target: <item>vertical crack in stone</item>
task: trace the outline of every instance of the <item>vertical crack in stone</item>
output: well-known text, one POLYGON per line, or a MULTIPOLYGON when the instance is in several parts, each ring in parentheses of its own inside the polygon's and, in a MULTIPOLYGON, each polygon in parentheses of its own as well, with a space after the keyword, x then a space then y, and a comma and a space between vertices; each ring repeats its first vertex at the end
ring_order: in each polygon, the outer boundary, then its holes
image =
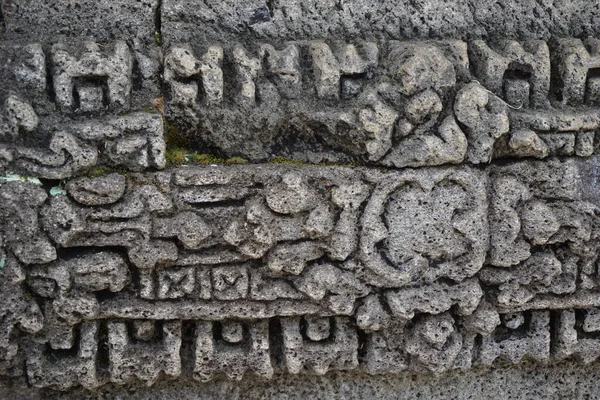
POLYGON ((158 46, 162 46, 162 45, 164 41, 162 37, 162 8, 163 0, 157 0, 157 2, 155 14, 154 18, 155 30, 155 41, 158 46))
POLYGON ((6 25, 4 16, 3 5, 4 1, 0 0, 0 33, 4 33, 6 29, 6 25))

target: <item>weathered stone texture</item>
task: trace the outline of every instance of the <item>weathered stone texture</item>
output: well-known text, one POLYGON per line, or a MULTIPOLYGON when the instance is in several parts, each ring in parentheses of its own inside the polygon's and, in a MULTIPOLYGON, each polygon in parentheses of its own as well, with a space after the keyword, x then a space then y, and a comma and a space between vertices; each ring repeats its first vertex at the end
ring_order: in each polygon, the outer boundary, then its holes
POLYGON ((594 2, 494 1, 217 1, 185 0, 53 1, 0 0, 0 398, 294 398, 298 397, 397 398, 429 397, 594 398, 597 388, 595 366, 600 355, 600 208, 600 31, 600 5, 594 2), (557 380, 540 385, 544 373, 557 380))
POLYGON ((598 127, 598 119, 594 112, 571 108, 597 104, 595 69, 598 65, 597 40, 559 39, 551 50, 545 40, 507 41, 489 44, 479 39, 469 42, 450 40, 412 42, 356 39, 350 43, 316 40, 297 40, 273 46, 258 39, 254 43, 210 41, 210 46, 201 46, 194 42, 165 46, 165 80, 167 84, 168 119, 175 122, 190 145, 204 144, 217 148, 228 156, 239 155, 258 162, 277 155, 313 162, 334 161, 354 161, 396 167, 416 167, 463 163, 481 164, 499 158, 546 158, 553 155, 589 156, 595 152, 594 132, 598 127), (552 81, 552 67, 559 71, 552 81))
POLYGON ((219 1, 211 0, 163 0, 163 29, 169 41, 187 41, 194 40, 208 42, 220 39, 228 42, 245 36, 248 40, 267 39, 280 41, 322 38, 341 39, 351 37, 390 37, 396 39, 427 38, 455 38, 470 39, 486 37, 518 37, 534 39, 548 39, 552 37, 577 37, 598 36, 598 21, 600 10, 598 3, 583 0, 550 2, 529 0, 520 1, 512 0, 455 0, 440 2, 433 1, 355 0, 280 0, 274 1, 254 0, 243 2, 232 0, 219 1))
POLYGON ((579 173, 598 161, 594 158, 584 161, 571 160, 527 161, 478 169, 459 167, 393 171, 331 167, 286 166, 186 167, 155 173, 76 178, 65 183, 66 191, 49 196, 33 183, 13 182, 0 184, 4 198, 28 201, 31 218, 39 221, 25 239, 11 222, 15 204, 6 201, 5 250, 7 293, 14 293, 11 316, 3 321, 5 373, 18 373, 20 356, 25 359, 29 380, 34 386, 64 388, 77 384, 93 388, 108 382, 127 383, 134 378, 151 384, 163 373, 174 378, 189 376, 204 381, 222 374, 236 380, 251 372, 268 379, 276 371, 325 373, 329 370, 364 370, 370 373, 402 372, 438 373, 491 364, 499 358, 516 364, 524 358, 546 363, 574 356, 588 363, 597 358, 595 310, 597 302, 596 271, 589 266, 597 258, 597 204, 585 200, 581 189, 590 178, 579 173), (74 351, 68 369, 46 360, 63 357, 59 351, 74 351), (24 253, 19 250, 35 234, 40 245, 24 253), (13 335, 18 330, 35 334, 22 340, 13 335), (28 296, 45 300, 42 310, 28 296), (560 323, 550 324, 554 314, 560 323))
POLYGON ((153 42, 156 29, 155 22, 159 4, 159 0, 119 0, 103 1, 81 0, 3 0, 2 5, 4 35, 9 39, 45 40, 58 37, 73 38, 86 37, 104 42, 116 39, 139 39, 146 42, 153 42))

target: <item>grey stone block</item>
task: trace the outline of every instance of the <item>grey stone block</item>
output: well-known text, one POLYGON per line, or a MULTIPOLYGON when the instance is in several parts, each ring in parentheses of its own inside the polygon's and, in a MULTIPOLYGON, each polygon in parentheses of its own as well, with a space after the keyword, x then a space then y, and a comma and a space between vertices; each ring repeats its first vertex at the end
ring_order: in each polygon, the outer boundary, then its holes
POLYGON ((581 0, 574 2, 460 0, 456 1, 288 0, 258 1, 169 0, 65 1, 0 0, 0 398, 417 398, 594 398, 597 391, 595 364, 600 354, 599 197, 600 65, 599 5, 581 0))

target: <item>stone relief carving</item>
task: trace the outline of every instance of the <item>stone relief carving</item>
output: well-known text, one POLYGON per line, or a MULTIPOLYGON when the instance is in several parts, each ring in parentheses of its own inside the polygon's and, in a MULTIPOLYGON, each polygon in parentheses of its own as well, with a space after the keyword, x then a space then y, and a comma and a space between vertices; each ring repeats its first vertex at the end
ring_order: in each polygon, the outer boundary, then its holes
POLYGON ((465 42, 456 40, 335 43, 315 41, 221 45, 173 44, 163 50, 165 113, 144 111, 139 100, 151 92, 157 68, 130 42, 7 45, 8 60, 0 73, 16 78, 14 87, 0 93, 0 291, 0 376, 26 376, 29 385, 65 390, 76 385, 94 389, 106 384, 153 384, 160 379, 241 379, 248 374, 267 379, 280 372, 324 375, 330 370, 360 370, 371 374, 407 372, 435 374, 527 359, 541 364, 570 358, 589 364, 600 356, 597 271, 599 234, 597 197, 586 186, 597 178, 597 146, 599 81, 595 71, 600 68, 597 40, 562 39, 552 46, 542 41, 465 42), (263 164, 236 166, 167 166, 167 131, 176 123, 183 137, 225 154, 262 162, 277 154, 311 162, 355 162, 365 167, 263 164), (36 177, 30 182, 11 173, 36 177))
MULTIPOLYGON (((409 42, 392 41, 333 44, 317 41, 299 41, 278 47, 268 44, 222 46, 215 44, 201 50, 194 44, 173 45, 166 49, 163 61, 167 119, 178 127, 181 140, 214 148, 227 156, 241 156, 256 162, 278 155, 310 162, 354 162, 395 167, 419 167, 465 163, 480 164, 499 158, 546 158, 550 156, 592 156, 595 152, 595 133, 600 123, 594 110, 596 40, 563 39, 551 49, 545 41, 506 41, 490 45, 480 40, 468 43, 456 40, 409 42), (551 85, 551 66, 557 70, 556 83, 551 85)), ((134 169, 163 168, 164 162, 157 153, 165 141, 158 115, 143 115, 139 97, 144 97, 160 66, 122 40, 104 46, 93 42, 57 43, 47 48, 38 43, 5 48, 10 55, 3 75, 18 82, 2 99, 0 138, 2 166, 23 173, 54 179, 85 173, 99 164, 134 169), (118 132, 97 133, 100 125, 116 125, 125 137, 135 130, 151 138, 123 138, 104 149, 97 144, 119 136, 118 132)))
POLYGON ((470 167, 430 168, 400 171, 302 166, 183 167, 166 171, 73 178, 66 182, 64 192, 50 195, 36 183, 8 182, 0 184, 5 242, 3 248, 5 297, 10 305, 2 321, 2 374, 21 374, 24 360, 31 385, 64 389, 76 384, 93 388, 109 382, 122 384, 138 380, 152 385, 160 376, 176 378, 188 375, 203 382, 223 374, 233 380, 252 373, 269 379, 275 371, 324 374, 329 370, 362 369, 369 373, 407 372, 436 373, 492 364, 496 358, 515 363, 525 358, 542 363, 572 357, 588 362, 597 358, 596 321, 597 207, 582 196, 581 161, 552 159, 490 166, 482 170, 470 167))
POLYGON ((266 160, 275 153, 309 162, 352 161, 398 167, 416 167, 466 163, 480 164, 499 158, 544 158, 554 155, 590 156, 594 153, 594 136, 599 124, 594 112, 585 109, 573 110, 572 106, 595 106, 596 40, 564 39, 551 49, 545 41, 504 41, 491 45, 479 40, 468 43, 456 40, 409 42, 390 41, 385 43, 359 42, 341 45, 315 41, 298 41, 276 48, 271 45, 258 43, 251 48, 240 45, 212 45, 200 50, 192 44, 172 45, 166 54, 165 80, 169 89, 167 118, 179 123, 186 135, 200 139, 230 155, 240 155, 256 161, 266 160), (551 80, 553 66, 558 71, 555 85, 551 80))

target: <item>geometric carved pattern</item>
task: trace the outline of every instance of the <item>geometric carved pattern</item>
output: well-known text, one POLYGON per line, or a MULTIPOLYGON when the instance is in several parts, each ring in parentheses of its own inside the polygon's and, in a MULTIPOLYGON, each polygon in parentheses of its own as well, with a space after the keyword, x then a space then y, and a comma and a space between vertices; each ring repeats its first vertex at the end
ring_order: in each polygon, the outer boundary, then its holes
POLYGON ((370 373, 401 371, 436 373, 494 363, 497 358, 514 363, 527 358, 541 363, 573 357, 589 362, 597 358, 597 273, 593 266, 599 252, 593 238, 598 236, 597 207, 583 198, 584 164, 572 160, 524 161, 479 169, 460 167, 398 171, 285 166, 187 167, 132 176, 115 174, 66 180, 64 193, 52 193, 32 182, 1 182, 3 222, 3 293, 13 311, 2 321, 2 365, 4 373, 17 373, 20 359, 26 359, 28 382, 37 387, 99 386, 108 383, 154 382, 162 376, 176 378, 190 375, 203 382, 222 375, 237 380, 248 374, 269 378, 277 371, 323 374, 330 370, 364 370, 370 373), (20 250, 34 238, 40 244, 30 252, 20 250))
POLYGON ((159 379, 239 380, 248 375, 268 379, 280 373, 325 375, 330 370, 355 370, 373 374, 402 372, 431 374, 527 360, 542 364, 570 359, 589 364, 600 356, 600 316, 598 264, 600 228, 596 181, 600 92, 600 45, 597 39, 560 39, 552 47, 542 40, 466 41, 457 40, 379 41, 280 40, 269 43, 181 43, 165 45, 153 60, 139 42, 116 39, 107 44, 58 40, 54 43, 0 44, 1 78, 15 82, 0 99, 0 376, 24 376, 32 387, 66 390, 75 386, 155 384, 159 379), (312 165, 167 166, 168 152, 183 151, 182 164, 194 159, 193 150, 209 151, 261 162, 277 155, 312 163, 350 163, 364 167, 312 165))

